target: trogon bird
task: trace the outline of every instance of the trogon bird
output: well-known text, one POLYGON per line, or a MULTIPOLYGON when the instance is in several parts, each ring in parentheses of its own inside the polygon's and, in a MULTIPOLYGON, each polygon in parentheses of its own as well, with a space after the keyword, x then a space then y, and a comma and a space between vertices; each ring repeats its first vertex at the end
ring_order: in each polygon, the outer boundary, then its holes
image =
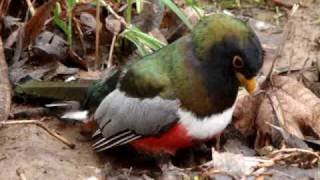
POLYGON ((231 121, 239 86, 244 86, 249 93, 253 93, 257 87, 255 78, 263 63, 263 49, 254 31, 244 22, 234 17, 221 14, 215 14, 203 18, 194 28, 191 33, 184 36, 169 45, 151 54, 118 69, 108 78, 104 80, 103 85, 96 90, 92 89, 88 97, 89 101, 102 101, 95 112, 94 118, 98 125, 98 129, 93 136, 98 139, 92 146, 97 151, 101 151, 118 146, 129 144, 139 151, 153 154, 164 153, 174 155, 177 150, 189 147, 209 139, 222 132, 231 121))

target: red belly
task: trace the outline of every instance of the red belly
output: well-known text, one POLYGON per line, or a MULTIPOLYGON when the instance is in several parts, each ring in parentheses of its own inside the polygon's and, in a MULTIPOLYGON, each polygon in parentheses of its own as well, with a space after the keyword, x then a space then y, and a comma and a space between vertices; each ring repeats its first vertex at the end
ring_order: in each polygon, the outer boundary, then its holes
POLYGON ((152 137, 144 138, 131 142, 131 143, 136 149, 141 150, 147 152, 156 154, 164 152, 167 153, 174 155, 177 150, 179 149, 188 147, 192 145, 192 140, 187 134, 187 132, 185 128, 179 124, 178 124, 173 127, 170 130, 159 137, 152 137))

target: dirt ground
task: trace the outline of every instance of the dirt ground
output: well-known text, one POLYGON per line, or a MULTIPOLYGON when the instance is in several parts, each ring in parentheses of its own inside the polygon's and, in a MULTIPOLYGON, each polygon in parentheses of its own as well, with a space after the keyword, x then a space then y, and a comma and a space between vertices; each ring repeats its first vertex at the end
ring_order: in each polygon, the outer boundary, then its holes
POLYGON ((46 179, 49 180, 56 180, 60 179, 71 180, 75 179, 84 180, 89 180, 102 179, 102 170, 103 164, 99 157, 94 153, 90 147, 90 142, 86 142, 79 132, 80 131, 79 126, 63 124, 57 120, 49 120, 45 122, 51 129, 56 129, 58 133, 65 137, 70 141, 76 144, 75 148, 71 149, 50 135, 41 128, 34 125, 16 125, 2 128, 0 132, 0 179, 7 180, 19 180, 18 171, 22 171, 27 179, 40 180, 46 179))

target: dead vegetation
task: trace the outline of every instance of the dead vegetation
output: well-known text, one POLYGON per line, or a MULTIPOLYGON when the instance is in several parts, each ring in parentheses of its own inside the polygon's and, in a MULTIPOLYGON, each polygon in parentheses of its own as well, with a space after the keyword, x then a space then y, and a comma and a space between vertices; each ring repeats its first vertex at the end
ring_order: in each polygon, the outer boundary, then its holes
POLYGON ((65 1, 61 0, 37 1, 15 1, 5 0, 0 2, 0 29, 3 44, 0 38, 0 161, 0 179, 160 179, 176 178, 195 179, 215 178, 220 179, 295 179, 308 178, 319 179, 320 145, 320 81, 319 77, 320 67, 320 4, 319 0, 301 1, 282 1, 268 0, 258 3, 243 1, 199 1, 199 5, 177 0, 173 2, 183 11, 174 11, 167 3, 165 8, 156 1, 99 1, 95 7, 92 1, 65 1), (198 163, 188 163, 182 172, 163 175, 152 165, 134 161, 126 162, 135 155, 95 154, 90 147, 90 140, 79 133, 83 131, 78 122, 61 122, 52 116, 59 113, 43 106, 48 102, 67 100, 82 101, 86 89, 92 81, 101 77, 106 69, 124 64, 134 57, 145 55, 173 41, 188 31, 201 15, 220 11, 227 8, 232 13, 245 20, 254 28, 262 42, 267 54, 261 76, 260 90, 254 97, 240 91, 232 125, 226 131, 222 137, 221 150, 212 152, 204 163, 199 163, 200 156, 194 157, 198 163), (27 119, 42 119, 48 115, 50 120, 24 120, 27 119), (144 10, 140 11, 142 6, 139 2, 143 3, 144 10), (201 7, 206 7, 203 13, 201 7), (183 12, 185 16, 178 15, 183 12))

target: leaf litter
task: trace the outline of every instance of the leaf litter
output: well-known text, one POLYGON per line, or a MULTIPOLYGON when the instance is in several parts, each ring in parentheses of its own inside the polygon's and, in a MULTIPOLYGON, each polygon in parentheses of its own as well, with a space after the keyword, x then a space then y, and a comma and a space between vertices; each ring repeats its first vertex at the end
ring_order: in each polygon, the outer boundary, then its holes
MULTIPOLYGON (((49 115, 49 120, 41 122, 46 128, 71 142, 75 143, 76 148, 71 150, 35 126, 5 126, 0 129, 0 160, 0 178, 41 179, 114 179, 120 178, 129 179, 182 179, 214 178, 219 179, 251 179, 280 179, 319 178, 320 121, 319 76, 319 33, 316 18, 320 16, 317 10, 319 5, 314 2, 302 2, 301 7, 292 14, 291 8, 296 4, 290 1, 273 1, 279 10, 272 12, 274 5, 265 4, 259 8, 246 8, 253 5, 241 1, 240 7, 234 6, 229 10, 250 24, 256 30, 266 52, 265 64, 262 70, 260 92, 253 96, 247 95, 244 91, 240 91, 232 123, 222 135, 221 149, 203 152, 195 148, 192 153, 187 153, 187 157, 194 155, 197 162, 187 162, 183 172, 161 174, 154 164, 131 152, 119 150, 113 154, 95 154, 90 147, 90 138, 80 135, 80 131, 85 134, 89 131, 75 122, 63 122, 52 116, 51 109, 44 107, 45 103, 60 100, 68 100, 72 95, 65 92, 75 87, 63 85, 63 81, 71 79, 84 81, 82 89, 105 73, 96 69, 90 70, 95 56, 95 34, 97 23, 95 17, 96 9, 87 2, 75 4, 72 17, 73 37, 71 46, 61 28, 54 26, 50 13, 56 2, 60 2, 62 13, 58 16, 63 20, 67 19, 67 4, 61 1, 52 1, 42 4, 37 2, 33 4, 37 10, 34 16, 25 22, 20 21, 26 16, 13 14, 15 18, 10 20, 10 0, 6 0, 0 3, 0 17, 7 20, 6 27, 0 26, 0 31, 6 31, 4 38, 6 43, 5 50, 11 82, 16 88, 11 118, 42 118, 49 115), (271 23, 260 19, 272 19, 271 23), (282 26, 273 24, 283 22, 282 26), (54 93, 58 89, 63 93, 54 93), (129 157, 133 161, 127 163, 129 157), (201 162, 199 157, 204 157, 201 162), (268 74, 272 67, 272 73, 268 74)), ((114 11, 107 15, 102 11, 100 20, 103 25, 99 34, 99 53, 106 67, 116 66, 125 64, 131 56, 137 56, 138 52, 120 36, 124 29, 128 28, 124 12, 128 4, 119 2, 108 2, 108 8, 114 11)), ((151 2, 144 7, 151 9, 140 14, 133 9, 133 22, 138 27, 165 42, 171 42, 189 30, 173 12, 151 2)), ((193 24, 199 19, 194 10, 181 1, 177 1, 178 6, 186 13, 193 24)), ((7 100, 5 104, 0 101, 0 109, 5 109, 5 116, 9 115, 11 97, 9 91, 0 91, 7 93, 2 94, 7 100)), ((183 156, 174 161, 179 164, 189 158, 183 156)), ((216 5, 208 7, 210 13, 219 9, 216 5)), ((1 66, 0 73, 7 74, 5 66, 1 66)), ((75 93, 71 100, 83 98, 75 93)), ((0 83, 5 82, 5 76, 1 76, 0 83)), ((9 124, 20 123, 10 119, 9 124)), ((10 89, 8 82, 4 87, 10 89)))

